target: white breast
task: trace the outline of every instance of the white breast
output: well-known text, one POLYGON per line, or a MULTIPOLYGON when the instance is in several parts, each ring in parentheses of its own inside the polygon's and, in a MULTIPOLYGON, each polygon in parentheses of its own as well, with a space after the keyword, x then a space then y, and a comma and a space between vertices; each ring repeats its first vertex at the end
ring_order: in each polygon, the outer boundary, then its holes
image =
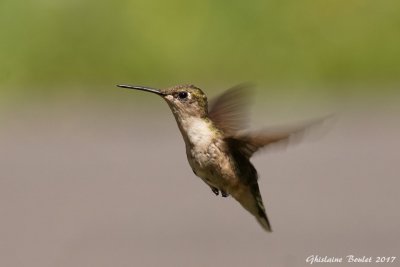
POLYGON ((188 120, 187 135, 190 142, 190 143, 200 148, 204 148, 209 146, 211 144, 213 137, 213 133, 210 128, 210 126, 208 122, 202 119, 198 118, 194 118, 189 121, 188 120))

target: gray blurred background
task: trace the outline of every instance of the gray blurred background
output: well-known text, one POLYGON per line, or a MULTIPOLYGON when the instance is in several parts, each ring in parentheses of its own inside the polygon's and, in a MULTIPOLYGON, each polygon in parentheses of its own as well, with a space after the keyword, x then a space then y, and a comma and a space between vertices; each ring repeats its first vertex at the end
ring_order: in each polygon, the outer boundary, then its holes
POLYGON ((399 122, 400 22, 398 1, 355 0, 314 2, 282 1, 203 1, 198 3, 183 1, 19 1, 3 0, 0 4, 0 202, 0 266, 291 266, 308 266, 305 260, 310 255, 342 257, 352 254, 359 257, 400 256, 400 215, 398 210, 400 178, 400 126, 399 122), (236 84, 248 81, 257 84, 252 116, 253 128, 300 121, 334 113, 335 120, 322 136, 282 150, 273 150, 258 154, 252 160, 260 173, 260 187, 274 232, 266 234, 252 217, 230 198, 215 197, 204 183, 193 174, 187 162, 182 139, 167 105, 155 96, 116 88, 116 84, 129 83, 163 88, 182 83, 195 83, 211 97, 236 84))

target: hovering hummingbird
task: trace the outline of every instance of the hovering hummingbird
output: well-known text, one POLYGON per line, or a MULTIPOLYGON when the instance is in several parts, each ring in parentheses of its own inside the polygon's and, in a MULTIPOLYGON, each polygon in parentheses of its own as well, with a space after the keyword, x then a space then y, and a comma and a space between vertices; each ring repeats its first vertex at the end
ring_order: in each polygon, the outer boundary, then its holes
POLYGON ((159 95, 167 102, 175 118, 185 143, 188 161, 195 175, 201 178, 211 189, 214 194, 226 197, 230 195, 240 203, 246 210, 252 214, 266 231, 272 231, 265 209, 258 185, 258 174, 250 159, 253 154, 261 148, 277 142, 285 142, 296 133, 300 133, 310 125, 310 123, 288 128, 276 132, 265 131, 253 132, 245 131, 246 117, 244 111, 249 92, 245 86, 237 86, 228 90, 213 101, 208 109, 207 97, 202 90, 193 85, 180 85, 162 90, 148 87, 128 85, 118 85, 118 87, 145 91, 159 95))

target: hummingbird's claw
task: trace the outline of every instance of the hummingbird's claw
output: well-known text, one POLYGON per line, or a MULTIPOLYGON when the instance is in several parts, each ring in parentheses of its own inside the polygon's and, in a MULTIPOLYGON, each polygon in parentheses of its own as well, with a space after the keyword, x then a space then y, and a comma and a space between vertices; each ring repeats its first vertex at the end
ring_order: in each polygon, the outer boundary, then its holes
POLYGON ((221 196, 225 198, 229 196, 229 194, 224 191, 221 190, 221 196))
POLYGON ((219 190, 217 188, 213 187, 211 187, 212 192, 217 196, 219 195, 219 190))

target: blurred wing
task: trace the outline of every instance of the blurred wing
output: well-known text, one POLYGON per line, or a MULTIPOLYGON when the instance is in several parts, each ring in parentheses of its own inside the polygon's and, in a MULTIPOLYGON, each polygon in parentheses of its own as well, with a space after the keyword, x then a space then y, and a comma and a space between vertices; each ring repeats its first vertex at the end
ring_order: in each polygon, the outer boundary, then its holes
POLYGON ((229 89, 221 95, 211 101, 210 105, 209 114, 210 119, 214 122, 217 127, 222 130, 226 134, 232 134, 238 131, 243 129, 247 126, 248 118, 248 107, 250 97, 252 93, 251 86, 247 84, 241 84, 229 89))
POLYGON ((256 132, 244 133, 238 134, 231 136, 225 138, 226 141, 238 150, 240 154, 249 159, 252 155, 260 149, 268 146, 272 144, 276 144, 285 147, 291 143, 297 143, 301 141, 307 134, 307 136, 317 128, 321 128, 323 127, 318 127, 328 120, 331 116, 320 118, 321 119, 312 120, 308 122, 296 125, 285 127, 278 127, 274 129, 269 129, 256 132))

